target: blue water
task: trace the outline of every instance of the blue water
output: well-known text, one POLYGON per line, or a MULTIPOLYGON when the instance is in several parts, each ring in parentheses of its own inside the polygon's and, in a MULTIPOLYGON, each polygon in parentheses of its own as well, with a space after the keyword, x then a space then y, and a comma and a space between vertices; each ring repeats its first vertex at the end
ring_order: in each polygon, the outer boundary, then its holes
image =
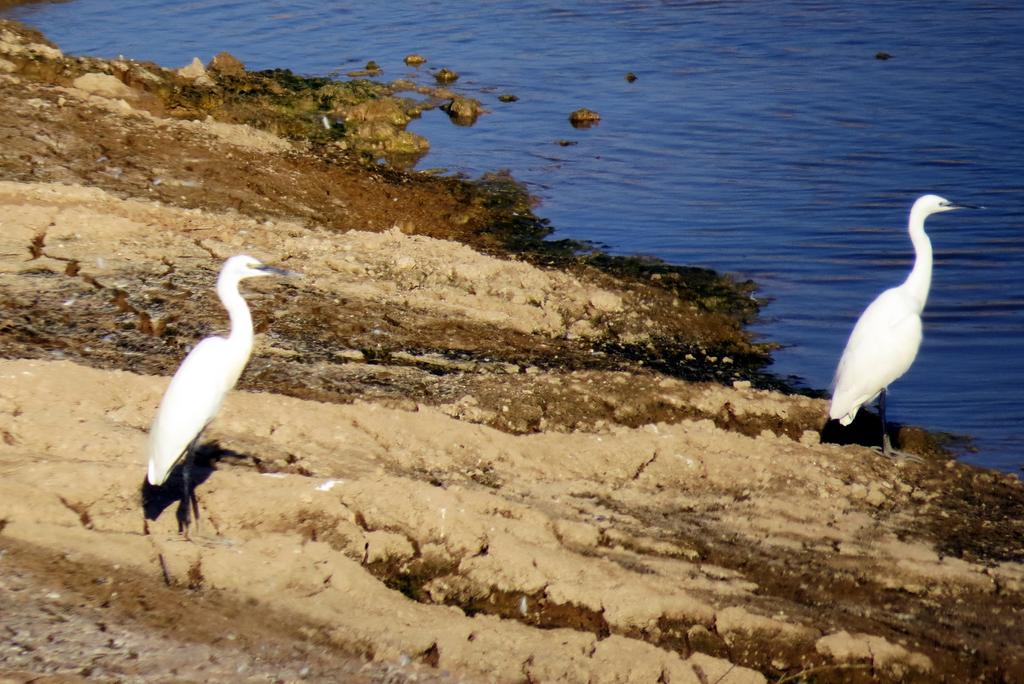
POLYGON ((557 236, 597 241, 613 252, 656 255, 671 262, 704 265, 758 281, 766 306, 756 331, 782 345, 773 370, 826 388, 856 316, 879 291, 902 281, 912 262, 905 217, 913 198, 928 191, 990 208, 939 215, 928 222, 937 258, 921 353, 911 371, 890 389, 890 419, 974 436, 979 451, 966 459, 1017 472, 1024 462, 1024 209, 1024 3, 1006 2, 578 2, 405 2, 399 7, 303 2, 185 2, 77 0, 69 3, 22 6, 8 13, 41 29, 68 53, 137 58, 176 67, 227 49, 255 69, 284 66, 309 75, 340 74, 374 60, 384 68, 383 80, 409 76, 431 84, 430 70, 445 66, 462 75, 454 88, 482 100, 490 111, 472 127, 454 127, 441 112, 431 112, 410 126, 433 144, 421 167, 441 167, 474 175, 507 168, 542 200, 537 213, 552 220, 557 236), (602 113, 601 124, 585 131, 569 127, 567 114, 583 105, 602 113), (429 64, 416 70, 401 63, 411 51, 426 55, 429 64), (518 103, 498 102, 503 93, 516 94, 518 103))

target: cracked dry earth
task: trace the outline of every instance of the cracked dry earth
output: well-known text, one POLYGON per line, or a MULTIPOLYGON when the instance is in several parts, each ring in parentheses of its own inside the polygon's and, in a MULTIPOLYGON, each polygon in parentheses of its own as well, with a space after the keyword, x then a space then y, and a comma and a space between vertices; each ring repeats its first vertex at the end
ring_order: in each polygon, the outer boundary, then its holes
POLYGON ((391 352, 375 359, 371 340, 400 334, 403 326, 373 320, 373 310, 414 311, 421 329, 486 330, 499 342, 562 338, 585 310, 617 295, 565 274, 480 254, 460 244, 398 232, 347 233, 116 198, 96 188, 0 182, 0 271, 6 303, 0 334, 8 359, 0 363, 0 565, 6 583, 30 583, 34 593, 5 591, 7 605, 36 595, 39 622, 10 632, 38 635, 33 651, 6 650, 0 661, 9 672, 62 673, 98 679, 169 674, 167 653, 186 652, 204 667, 181 675, 228 680, 239 675, 332 680, 343 658, 368 658, 380 672, 350 667, 362 677, 445 677, 507 681, 757 682, 813 675, 816 681, 1010 681, 1024 676, 1020 647, 1024 584, 1020 536, 1021 486, 1017 480, 938 459, 921 464, 892 463, 861 447, 820 444, 814 427, 825 402, 748 388, 688 383, 655 373, 547 368, 507 360, 391 352), (167 500, 144 536, 139 495, 146 433, 167 377, 189 343, 225 323, 209 290, 222 257, 243 249, 303 271, 301 280, 258 282, 246 289, 260 333, 245 390, 232 393, 209 431, 198 491, 203 516, 190 541, 178 536, 173 501, 167 500), (88 669, 62 653, 78 644, 48 624, 63 600, 75 620, 117 631, 118 658, 81 645, 88 669), (324 351, 330 330, 318 335, 315 320, 337 321, 366 316, 362 341, 324 351))

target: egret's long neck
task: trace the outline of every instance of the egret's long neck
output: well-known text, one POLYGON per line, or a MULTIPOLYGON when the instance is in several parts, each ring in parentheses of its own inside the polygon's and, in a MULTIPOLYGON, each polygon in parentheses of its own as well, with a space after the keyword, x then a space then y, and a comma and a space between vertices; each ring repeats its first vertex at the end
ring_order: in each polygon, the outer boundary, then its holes
POLYGON ((228 311, 231 325, 228 341, 233 345, 245 350, 245 356, 246 361, 253 342, 253 330, 251 314, 248 306, 238 289, 239 280, 235 278, 219 278, 217 285, 217 293, 222 303, 228 311))
POLYGON ((924 222, 925 216, 918 212, 911 211, 909 223, 909 232, 916 256, 914 267, 904 283, 904 287, 919 304, 920 310, 924 308, 929 292, 932 277, 933 257, 931 242, 924 229, 924 222))

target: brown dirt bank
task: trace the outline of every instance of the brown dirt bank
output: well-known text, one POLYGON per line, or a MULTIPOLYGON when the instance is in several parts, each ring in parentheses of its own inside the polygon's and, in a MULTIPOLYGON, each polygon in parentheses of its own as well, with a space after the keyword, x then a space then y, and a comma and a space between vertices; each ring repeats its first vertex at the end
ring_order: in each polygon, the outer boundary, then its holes
MULTIPOLYGON (((568 269, 586 280, 622 291, 619 299, 600 299, 579 312, 566 344, 557 344, 560 366, 573 356, 572 367, 634 367, 639 359, 691 379, 751 379, 763 385, 773 381, 757 372, 768 360, 766 347, 752 343, 741 326, 757 312, 747 283, 738 284, 705 270, 575 253, 571 244, 541 241, 550 229, 530 213, 529 199, 510 179, 497 175, 478 183, 405 172, 367 161, 365 144, 347 127, 340 139, 324 138, 320 119, 326 112, 347 111, 374 104, 407 100, 390 96, 396 88, 359 80, 351 87, 274 72, 220 76, 206 86, 152 64, 65 57, 31 30, 5 23, 0 67, 13 75, 4 82, 5 107, 0 116, 0 174, 8 180, 72 183, 102 188, 118 196, 149 199, 184 208, 233 210, 261 220, 287 219, 332 230, 386 231, 458 240, 488 253, 505 253, 510 245, 532 264, 568 269), (225 125, 221 122, 250 124, 293 136, 286 140, 249 126, 225 125)), ((382 124, 400 131, 407 120, 388 117, 389 108, 380 105, 382 124)), ((463 351, 494 355, 496 351, 471 345, 463 351)))
POLYGON ((47 674, 57 681, 254 680, 755 682, 799 678, 821 681, 1018 681, 1024 679, 1024 487, 1015 479, 932 456, 925 464, 892 463, 861 447, 819 444, 825 402, 752 387, 744 357, 762 353, 743 336, 736 287, 700 271, 573 264, 564 256, 507 256, 499 230, 524 199, 513 190, 368 166, 330 141, 287 140, 239 123, 169 119, 158 88, 137 87, 141 68, 174 81, 157 67, 65 58, 29 31, 3 23, 0 33, 0 167, 0 564, 0 625, 9 641, 0 651, 0 674, 21 682, 47 674), (144 537, 138 496, 146 431, 169 374, 196 339, 226 325, 211 288, 222 258, 242 250, 304 272, 303 279, 246 286, 259 332, 253 362, 211 428, 198 490, 204 517, 191 542, 177 536, 174 511, 165 509, 144 537), (174 586, 164 586, 161 558, 174 586))

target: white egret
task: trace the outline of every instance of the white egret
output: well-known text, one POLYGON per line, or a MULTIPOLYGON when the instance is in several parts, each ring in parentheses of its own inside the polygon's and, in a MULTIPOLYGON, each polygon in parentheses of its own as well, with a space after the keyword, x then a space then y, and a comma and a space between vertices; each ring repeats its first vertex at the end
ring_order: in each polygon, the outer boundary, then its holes
POLYGON ((882 428, 882 451, 887 456, 897 455, 892 448, 886 427, 885 398, 887 387, 910 368, 918 352, 922 339, 922 314, 930 289, 933 262, 932 247, 924 228, 925 219, 932 214, 970 206, 955 204, 937 195, 924 195, 916 200, 910 211, 908 231, 915 251, 915 263, 909 275, 902 284, 884 291, 864 311, 854 327, 837 368, 829 416, 845 426, 852 422, 862 405, 879 398, 879 410, 882 428))
POLYGON ((227 337, 213 336, 201 340, 186 357, 175 373, 163 397, 150 431, 148 449, 148 483, 155 486, 163 485, 174 466, 183 459, 184 515, 178 518, 184 531, 189 526, 189 506, 198 518, 198 506, 190 481, 190 470, 200 435, 217 413, 228 391, 233 388, 250 358, 253 342, 253 326, 249 308, 239 291, 240 281, 246 278, 273 275, 294 275, 287 271, 263 264, 252 256, 238 255, 226 260, 218 277, 216 291, 230 318, 230 333, 227 337))

